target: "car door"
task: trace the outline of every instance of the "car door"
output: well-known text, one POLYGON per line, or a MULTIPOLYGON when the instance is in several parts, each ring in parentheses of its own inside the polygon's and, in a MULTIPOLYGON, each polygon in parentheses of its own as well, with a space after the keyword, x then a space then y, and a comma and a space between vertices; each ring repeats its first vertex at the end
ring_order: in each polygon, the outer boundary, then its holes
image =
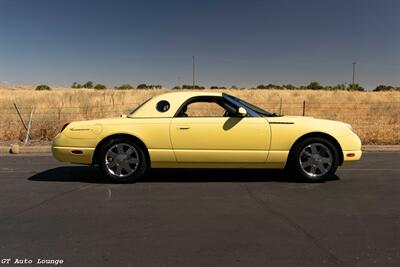
POLYGON ((209 115, 212 110, 210 107, 205 107, 205 111, 208 115, 177 117, 172 118, 170 126, 170 137, 175 156, 178 162, 228 163, 262 163, 266 161, 270 144, 270 127, 267 120, 261 117, 223 117, 224 111, 209 115))

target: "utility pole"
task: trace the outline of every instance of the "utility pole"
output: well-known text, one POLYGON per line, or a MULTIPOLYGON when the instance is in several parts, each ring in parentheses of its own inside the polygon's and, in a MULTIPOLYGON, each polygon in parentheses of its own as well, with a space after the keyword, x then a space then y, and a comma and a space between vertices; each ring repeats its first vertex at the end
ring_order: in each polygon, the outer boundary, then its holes
POLYGON ((355 74, 356 62, 353 62, 352 65, 353 65, 353 69, 352 82, 352 87, 354 87, 355 81, 355 74))
POLYGON ((192 76, 193 74, 192 78, 193 84, 193 89, 195 89, 195 82, 196 84, 195 79, 195 56, 192 56, 192 69, 193 71, 192 76))

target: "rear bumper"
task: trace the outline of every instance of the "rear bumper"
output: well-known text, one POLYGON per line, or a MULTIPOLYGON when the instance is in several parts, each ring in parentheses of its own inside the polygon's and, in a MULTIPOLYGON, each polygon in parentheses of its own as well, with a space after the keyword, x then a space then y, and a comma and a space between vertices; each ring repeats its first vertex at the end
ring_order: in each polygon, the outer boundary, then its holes
POLYGON ((55 158, 60 161, 65 162, 81 164, 88 164, 88 165, 92 164, 93 155, 94 151, 94 148, 90 148, 70 147, 65 147, 53 146, 52 149, 52 153, 55 158))

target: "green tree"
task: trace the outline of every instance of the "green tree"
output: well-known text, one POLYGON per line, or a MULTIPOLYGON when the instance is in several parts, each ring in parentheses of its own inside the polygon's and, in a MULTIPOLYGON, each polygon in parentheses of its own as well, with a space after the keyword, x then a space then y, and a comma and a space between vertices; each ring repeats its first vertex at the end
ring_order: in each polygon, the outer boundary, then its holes
POLYGON ((141 84, 140 84, 135 88, 140 89, 146 89, 149 87, 145 84, 143 83, 141 84))
POLYGON ((384 85, 380 85, 376 87, 373 91, 377 92, 378 91, 390 91, 395 89, 394 87, 389 85, 389 86, 384 85))
POLYGON ((38 85, 35 89, 36 90, 51 90, 51 87, 47 85, 43 84, 42 85, 38 85))
POLYGON ((114 88, 117 89, 123 89, 121 90, 128 89, 134 89, 134 87, 132 85, 128 84, 123 84, 114 88))
POLYGON ((96 84, 94 87, 94 89, 101 90, 103 90, 107 88, 104 84, 96 84))
POLYGON ((93 82, 92 81, 88 81, 84 84, 83 85, 82 87, 85 88, 89 89, 93 88, 93 82))
POLYGON ((204 86, 194 85, 196 86, 190 85, 182 85, 182 89, 205 89, 205 88, 204 86))
POLYGON ((271 83, 269 84, 264 88, 269 89, 282 89, 282 87, 278 85, 272 84, 271 83))
POLYGON ((296 87, 295 86, 291 84, 286 84, 288 85, 282 85, 283 88, 290 90, 296 89, 296 87))
POLYGON ((348 88, 349 91, 365 91, 363 87, 356 83, 354 84, 350 84, 348 88))
POLYGON ((319 82, 314 81, 312 82, 311 82, 307 85, 307 89, 318 90, 323 89, 323 86, 318 83, 319 82))
POLYGON ((332 89, 335 90, 346 90, 346 85, 344 84, 339 84, 335 85, 332 89))

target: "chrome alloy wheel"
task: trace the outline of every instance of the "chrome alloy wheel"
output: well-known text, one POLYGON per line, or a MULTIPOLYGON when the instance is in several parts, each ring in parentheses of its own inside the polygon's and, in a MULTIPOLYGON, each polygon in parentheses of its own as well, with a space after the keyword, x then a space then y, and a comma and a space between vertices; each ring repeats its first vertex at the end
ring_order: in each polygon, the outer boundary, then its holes
POLYGON ((330 171, 332 167, 333 161, 333 157, 331 152, 328 147, 323 144, 319 143, 311 143, 303 148, 300 154, 299 162, 301 168, 304 173, 311 177, 319 177, 324 175, 330 171))
POLYGON ((139 155, 136 149, 133 145, 125 143, 119 143, 114 145, 108 149, 105 155, 105 163, 107 171, 111 174, 120 177, 125 177, 129 176, 134 173, 137 169, 139 165, 139 155))

